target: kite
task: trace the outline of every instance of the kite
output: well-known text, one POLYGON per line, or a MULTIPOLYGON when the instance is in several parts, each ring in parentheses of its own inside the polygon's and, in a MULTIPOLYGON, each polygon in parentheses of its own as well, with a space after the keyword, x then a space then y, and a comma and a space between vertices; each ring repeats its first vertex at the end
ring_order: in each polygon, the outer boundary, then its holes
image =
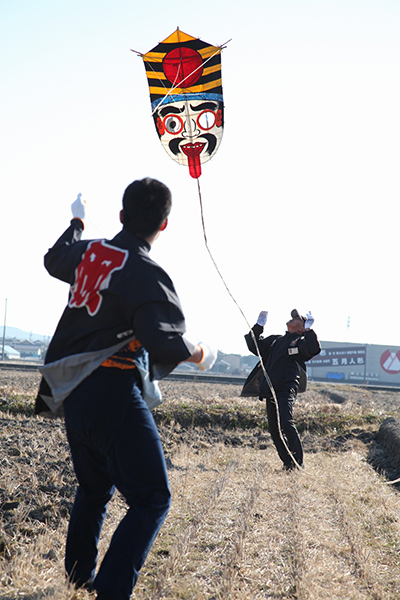
POLYGON ((201 174, 201 165, 214 155, 222 140, 224 121, 224 111, 221 72, 221 53, 223 46, 214 46, 182 32, 178 29, 144 55, 140 54, 144 62, 149 86, 152 114, 158 136, 164 148, 170 157, 180 164, 188 166, 190 175, 197 180, 201 174))

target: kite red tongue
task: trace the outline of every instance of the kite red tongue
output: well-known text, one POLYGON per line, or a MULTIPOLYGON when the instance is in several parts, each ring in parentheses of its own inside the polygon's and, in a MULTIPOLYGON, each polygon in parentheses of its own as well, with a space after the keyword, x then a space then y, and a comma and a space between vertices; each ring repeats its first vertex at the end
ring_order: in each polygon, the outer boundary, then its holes
POLYGON ((180 147, 184 153, 188 158, 188 163, 190 175, 194 178, 199 178, 201 174, 201 168, 200 155, 202 151, 205 146, 205 143, 196 142, 198 143, 188 143, 180 147))

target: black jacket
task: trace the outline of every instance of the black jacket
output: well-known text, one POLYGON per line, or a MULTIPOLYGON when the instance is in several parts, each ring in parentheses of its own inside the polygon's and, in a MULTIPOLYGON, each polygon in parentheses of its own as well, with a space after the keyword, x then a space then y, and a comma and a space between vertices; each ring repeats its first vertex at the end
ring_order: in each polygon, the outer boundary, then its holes
MULTIPOLYGON (((265 369, 275 391, 279 392, 292 390, 299 391, 305 391, 306 383, 306 362, 316 355, 320 353, 321 349, 317 336, 312 329, 307 330, 302 334, 286 332, 284 336, 272 335, 265 338, 262 337, 263 327, 256 324, 252 329, 256 343, 250 331, 245 337, 248 348, 252 353, 257 355, 256 342, 263 361, 265 369)), ((246 381, 242 392, 242 396, 258 396, 262 398, 273 397, 269 385, 264 376, 259 362, 250 374, 246 381)))
POLYGON ((108 358, 135 338, 148 353, 153 379, 160 379, 192 354, 194 345, 184 339, 185 321, 181 306, 173 284, 166 272, 149 257, 150 244, 124 229, 111 240, 80 240, 84 224, 78 219, 72 219, 70 226, 47 253, 44 260, 46 268, 51 275, 70 285, 69 300, 52 339, 47 352, 44 366, 40 369, 50 388, 56 404, 60 404, 76 386, 108 358))

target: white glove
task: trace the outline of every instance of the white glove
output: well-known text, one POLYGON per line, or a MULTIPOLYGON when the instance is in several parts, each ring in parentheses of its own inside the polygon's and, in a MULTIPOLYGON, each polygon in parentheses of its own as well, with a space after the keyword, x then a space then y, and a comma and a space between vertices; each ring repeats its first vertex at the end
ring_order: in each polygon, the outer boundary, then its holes
POLYGON ((256 322, 258 325, 263 326, 266 324, 268 315, 268 311, 261 311, 256 322))
POLYGON ((314 319, 311 313, 312 312, 308 312, 306 316, 305 326, 304 324, 305 329, 311 329, 312 325, 313 327, 314 319))
POLYGON ((217 358, 217 351, 208 346, 202 342, 199 342, 198 345, 202 350, 203 355, 201 361, 197 365, 201 371, 206 371, 211 369, 215 362, 217 358))
POLYGON ((78 218, 82 220, 86 219, 85 218, 85 207, 86 201, 81 199, 82 195, 80 192, 77 196, 76 200, 72 203, 71 207, 73 218, 78 218))

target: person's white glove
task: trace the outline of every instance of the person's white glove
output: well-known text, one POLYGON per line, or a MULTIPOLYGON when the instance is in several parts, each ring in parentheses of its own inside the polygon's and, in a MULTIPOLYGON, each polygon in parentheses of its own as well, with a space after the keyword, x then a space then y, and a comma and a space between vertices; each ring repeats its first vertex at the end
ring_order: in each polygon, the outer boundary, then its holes
POLYGON ((305 329, 311 329, 313 325, 314 321, 314 319, 311 313, 312 312, 308 312, 306 316, 305 326, 304 324, 305 329))
POLYGON ((202 351, 202 359, 197 364, 198 368, 203 371, 207 371, 207 370, 211 369, 215 362, 216 361, 218 352, 214 349, 210 347, 202 342, 199 342, 198 344, 202 351))
POLYGON ((261 311, 256 322, 258 325, 263 326, 266 324, 268 315, 268 311, 261 311))
POLYGON ((80 192, 77 196, 76 200, 72 203, 71 207, 73 218, 78 218, 82 220, 82 222, 85 218, 85 204, 86 204, 85 200, 82 200, 82 195, 80 192))

